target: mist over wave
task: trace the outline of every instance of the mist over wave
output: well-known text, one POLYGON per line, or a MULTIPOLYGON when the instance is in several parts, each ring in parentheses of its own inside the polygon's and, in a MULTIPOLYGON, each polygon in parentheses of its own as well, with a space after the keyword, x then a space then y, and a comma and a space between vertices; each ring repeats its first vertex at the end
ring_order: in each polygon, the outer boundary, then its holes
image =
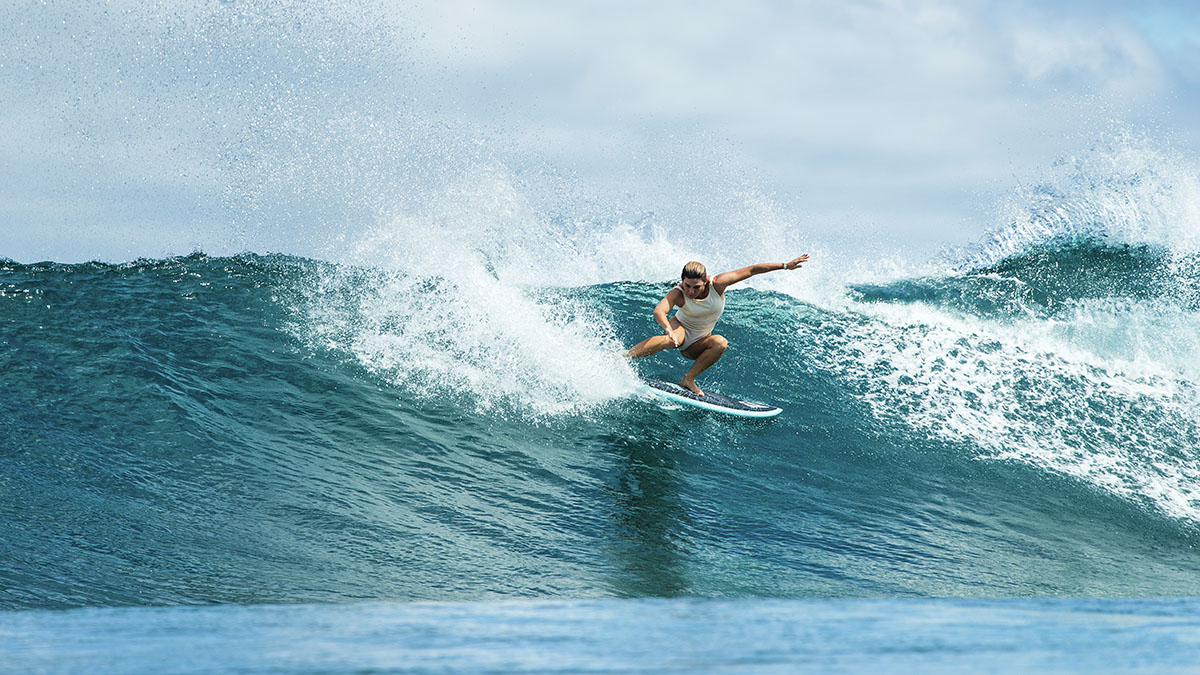
POLYGON ((959 270, 987 267, 1040 246, 1053 247, 1088 241, 1110 246, 1148 247, 1171 256, 1194 256, 1200 252, 1200 176, 1194 162, 1168 151, 1146 137, 1126 131, 1101 135, 1087 150, 1073 156, 1060 157, 1051 168, 1049 176, 1030 185, 1021 185, 1000 209, 997 218, 999 224, 982 243, 959 253, 959 270))

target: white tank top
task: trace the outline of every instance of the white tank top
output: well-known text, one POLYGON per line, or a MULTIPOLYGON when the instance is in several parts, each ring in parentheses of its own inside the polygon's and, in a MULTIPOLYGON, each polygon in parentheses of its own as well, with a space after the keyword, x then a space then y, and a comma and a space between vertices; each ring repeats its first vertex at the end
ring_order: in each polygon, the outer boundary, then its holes
POLYGON ((723 312, 725 303, 723 295, 717 292, 710 282, 708 296, 703 299, 694 299, 689 297, 684 293, 681 285, 676 286, 684 295, 685 304, 677 310, 674 316, 684 328, 686 332, 703 336, 711 333, 717 321, 723 312))

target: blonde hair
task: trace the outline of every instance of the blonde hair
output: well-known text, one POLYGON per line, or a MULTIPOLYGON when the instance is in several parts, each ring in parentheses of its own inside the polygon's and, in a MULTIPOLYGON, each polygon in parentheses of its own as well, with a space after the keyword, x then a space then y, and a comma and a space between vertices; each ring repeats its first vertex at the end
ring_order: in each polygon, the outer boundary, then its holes
POLYGON ((682 270, 681 279, 685 279, 689 278, 696 279, 707 279, 706 270, 704 265, 696 261, 691 261, 686 264, 682 270))

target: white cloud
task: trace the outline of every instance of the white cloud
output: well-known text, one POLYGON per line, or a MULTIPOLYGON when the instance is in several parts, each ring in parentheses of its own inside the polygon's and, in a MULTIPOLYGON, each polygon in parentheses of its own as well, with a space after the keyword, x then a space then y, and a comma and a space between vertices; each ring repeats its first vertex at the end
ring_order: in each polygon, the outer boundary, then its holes
POLYGON ((1060 86, 1099 94, 1110 100, 1125 101, 1159 92, 1164 84, 1164 73, 1152 48, 1146 39, 1130 27, 1113 21, 1098 26, 1060 25, 1047 27, 1037 26, 1022 26, 1012 32, 1013 60, 1020 74, 1033 85, 1060 86))
MULTIPOLYGON (((149 176, 174 176, 177 191, 214 192, 221 182, 207 168, 243 172, 225 181, 252 181, 259 166, 281 200, 290 192, 375 203, 441 170, 416 163, 469 154, 475 141, 513 162, 549 162, 605 194, 626 193, 644 202, 621 205, 682 219, 690 214, 661 207, 671 194, 700 195, 739 181, 751 182, 803 216, 816 237, 832 222, 890 233, 921 246, 935 246, 947 237, 968 240, 991 223, 986 212, 1000 192, 1117 121, 1162 123, 1177 137, 1187 138, 1196 83, 1180 76, 1182 54, 1197 52, 1186 33, 1164 31, 1159 13, 1142 22, 1121 5, 954 2, 939 0, 884 0, 873 2, 564 2, 450 0, 377 7, 331 2, 316 11, 304 3, 208 5, 202 10, 133 7, 136 22, 81 9, 28 17, 0 28, 7 44, 36 47, 4 55, 0 89, 11 115, 50 118, 61 132, 96 131, 91 144, 63 136, 66 151, 107 156, 98 190, 149 176), (16 96, 33 84, 20 73, 23 59, 57 76, 39 96, 16 96), (356 119, 355 128, 328 132, 335 119, 356 119), (118 123, 127 108, 133 115, 127 128, 118 123)), ((4 146, 9 157, 38 153, 37 146, 11 133, 4 146)), ((307 201, 280 210, 270 228, 303 218, 307 201)), ((0 201, 25 201, 0 174, 0 201)), ((295 240, 282 231, 270 241, 295 240)), ((269 205, 256 214, 270 222, 269 205)), ((19 171, 10 161, 0 171, 19 171)))

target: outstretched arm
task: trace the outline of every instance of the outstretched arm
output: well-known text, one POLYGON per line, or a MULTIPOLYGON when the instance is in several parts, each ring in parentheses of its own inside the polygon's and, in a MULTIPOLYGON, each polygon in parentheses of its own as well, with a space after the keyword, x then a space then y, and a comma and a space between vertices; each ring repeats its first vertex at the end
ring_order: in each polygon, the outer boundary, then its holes
POLYGON ((778 270, 795 270, 808 260, 808 255, 804 254, 785 263, 762 263, 719 274, 711 279, 718 292, 723 293, 725 288, 742 281, 752 276, 778 270))

